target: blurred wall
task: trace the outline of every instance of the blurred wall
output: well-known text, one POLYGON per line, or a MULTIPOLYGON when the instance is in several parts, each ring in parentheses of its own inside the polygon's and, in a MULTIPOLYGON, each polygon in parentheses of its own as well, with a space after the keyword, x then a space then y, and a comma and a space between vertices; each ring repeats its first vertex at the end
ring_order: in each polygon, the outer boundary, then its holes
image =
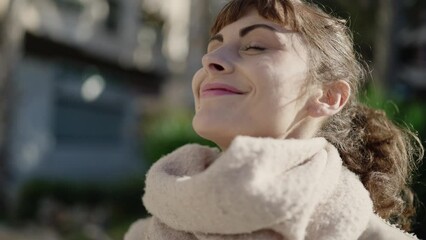
POLYGON ((4 145, 6 154, 2 160, 8 173, 7 188, 11 195, 15 194, 21 184, 30 179, 42 178, 54 181, 68 181, 82 183, 96 182, 101 184, 118 182, 137 176, 141 176, 146 169, 139 147, 141 141, 139 131, 141 113, 144 111, 140 99, 158 97, 164 77, 168 75, 168 69, 162 49, 161 26, 154 26, 144 18, 144 13, 140 0, 104 0, 82 1, 46 0, 16 0, 11 2, 8 21, 2 22, 6 29, 12 29, 9 42, 15 47, 13 53, 5 49, 1 52, 9 62, 2 65, 10 70, 2 83, 7 83, 8 87, 7 93, 8 111, 6 141, 4 145))

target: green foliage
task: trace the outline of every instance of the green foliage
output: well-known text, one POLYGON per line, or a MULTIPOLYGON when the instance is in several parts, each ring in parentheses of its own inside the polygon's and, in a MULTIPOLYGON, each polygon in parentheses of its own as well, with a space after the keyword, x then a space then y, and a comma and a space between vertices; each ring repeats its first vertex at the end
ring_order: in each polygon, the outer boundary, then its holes
POLYGON ((426 120, 426 108, 424 103, 422 99, 399 100, 393 99, 385 95, 385 93, 376 88, 373 84, 367 86, 366 91, 360 97, 362 102, 371 107, 384 110, 389 118, 390 118, 395 122, 401 125, 405 125, 419 133, 421 139, 426 139, 426 126, 424 123, 426 120))
POLYGON ((115 222, 117 223, 111 225, 111 226, 107 231, 108 236, 110 236, 112 240, 113 239, 123 239, 124 234, 126 233, 130 226, 134 221, 135 220, 130 219, 128 220, 126 222, 126 220, 118 222, 115 222))
POLYGON ((198 136, 194 131, 192 127, 192 121, 193 113, 187 110, 181 109, 163 113, 147 118, 144 122, 142 129, 144 135, 143 150, 145 159, 151 164, 163 156, 171 152, 177 148, 188 143, 198 143, 204 145, 215 146, 214 144, 198 136))

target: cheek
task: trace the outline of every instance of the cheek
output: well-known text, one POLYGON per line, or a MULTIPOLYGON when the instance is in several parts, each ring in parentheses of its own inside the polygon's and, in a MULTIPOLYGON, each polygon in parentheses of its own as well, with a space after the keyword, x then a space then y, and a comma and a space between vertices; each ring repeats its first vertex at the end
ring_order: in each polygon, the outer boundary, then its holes
POLYGON ((259 68, 263 71, 257 72, 258 86, 259 92, 265 99, 269 99, 272 103, 288 102, 300 96, 302 87, 307 83, 307 67, 305 63, 294 59, 295 61, 289 61, 283 58, 279 58, 270 59, 269 62, 274 64, 268 64, 267 60, 258 64, 259 68))
POLYGON ((201 84, 206 77, 206 71, 203 69, 199 69, 194 75, 192 81, 192 90, 195 103, 195 109, 197 110, 199 106, 199 93, 201 84))
POLYGON ((296 91, 291 86, 291 81, 292 79, 288 76, 288 72, 282 70, 285 67, 276 66, 269 64, 265 64, 266 62, 259 63, 256 68, 260 70, 254 71, 252 77, 255 85, 257 101, 260 103, 269 104, 276 104, 287 98, 291 98, 291 95, 296 91))
MULTIPOLYGON (((259 121, 261 119, 265 119, 265 115, 275 119, 290 118, 296 117, 293 114, 299 109, 299 104, 304 104, 302 87, 306 82, 306 73, 303 71, 293 71, 283 67, 279 67, 280 65, 274 66, 262 64, 262 72, 257 72, 256 79, 258 79, 256 89, 257 91, 253 103, 253 108, 250 112, 251 117, 259 121)), ((274 125, 272 119, 269 124, 274 125)))

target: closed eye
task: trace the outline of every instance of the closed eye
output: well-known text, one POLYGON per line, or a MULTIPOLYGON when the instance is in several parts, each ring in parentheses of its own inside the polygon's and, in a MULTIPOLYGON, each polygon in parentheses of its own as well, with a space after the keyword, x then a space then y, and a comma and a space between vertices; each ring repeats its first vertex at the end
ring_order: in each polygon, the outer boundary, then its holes
POLYGON ((263 47, 256 45, 248 45, 246 46, 245 46, 241 49, 244 51, 253 50, 258 51, 262 51, 267 49, 264 47, 263 47))

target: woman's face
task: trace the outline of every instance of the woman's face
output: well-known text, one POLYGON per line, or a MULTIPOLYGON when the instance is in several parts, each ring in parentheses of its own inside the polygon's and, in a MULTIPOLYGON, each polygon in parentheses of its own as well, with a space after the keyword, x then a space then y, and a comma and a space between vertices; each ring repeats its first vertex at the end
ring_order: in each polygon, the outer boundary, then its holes
POLYGON ((303 135, 302 122, 307 116, 306 110, 308 97, 304 90, 307 83, 308 69, 308 55, 305 44, 299 34, 283 27, 258 15, 257 11, 252 10, 239 20, 226 26, 216 35, 212 37, 209 43, 207 52, 202 59, 202 67, 194 76, 192 85, 195 102, 196 111, 193 121, 194 130, 201 136, 214 142, 222 149, 226 149, 234 137, 241 135, 260 137, 284 138, 289 137, 297 138, 303 135))

